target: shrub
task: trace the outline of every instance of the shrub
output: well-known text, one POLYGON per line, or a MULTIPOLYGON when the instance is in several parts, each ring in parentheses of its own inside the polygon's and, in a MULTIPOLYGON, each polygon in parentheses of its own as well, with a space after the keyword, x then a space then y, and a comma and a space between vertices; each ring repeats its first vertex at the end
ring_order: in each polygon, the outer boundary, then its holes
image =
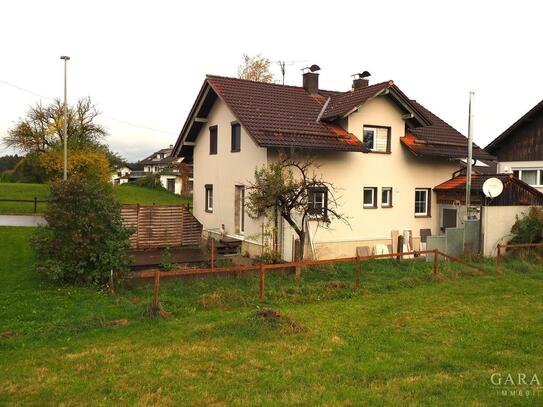
POLYGON ((539 243, 543 242, 543 211, 541 208, 533 207, 520 219, 517 215, 516 221, 511 230, 513 237, 509 243, 513 244, 528 243, 539 243))
POLYGON ((165 247, 162 252, 161 257, 161 262, 159 266, 162 270, 166 271, 170 271, 174 269, 176 265, 175 260, 171 252, 171 251, 170 247, 165 247))
POLYGON ((51 201, 45 213, 47 225, 38 228, 32 240, 38 256, 37 270, 45 274, 54 281, 73 284, 102 284, 108 281, 111 271, 122 274, 128 270, 130 259, 126 252, 130 245, 129 238, 131 231, 123 226, 120 211, 120 205, 113 195, 111 185, 95 179, 86 180, 76 175, 66 180, 50 184, 51 201))
POLYGON ((160 181, 160 175, 158 174, 151 174, 136 180, 135 185, 142 187, 154 189, 160 189, 165 190, 160 181))

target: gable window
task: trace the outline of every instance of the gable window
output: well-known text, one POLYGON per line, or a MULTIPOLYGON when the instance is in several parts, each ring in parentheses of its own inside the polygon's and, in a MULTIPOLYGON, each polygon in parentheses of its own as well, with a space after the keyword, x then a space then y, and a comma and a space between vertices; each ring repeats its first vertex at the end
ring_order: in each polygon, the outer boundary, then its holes
POLYGON ((543 169, 535 168, 531 168, 527 169, 517 169, 513 171, 514 176, 519 179, 531 186, 539 187, 543 186, 543 169))
POLYGON ((377 206, 377 201, 376 197, 377 193, 377 188, 373 187, 364 187, 363 192, 363 207, 366 208, 376 208, 377 206))
POLYGON ((415 191, 415 217, 431 217, 430 193, 430 189, 424 188, 417 188, 415 191))
POLYGON ((241 127, 239 123, 233 123, 231 127, 231 151, 234 152, 240 152, 241 148, 241 127))
POLYGON ((390 187, 383 187, 382 190, 381 206, 384 208, 388 208, 392 207, 392 188, 390 187))
POLYGON ((217 146, 218 130, 217 126, 214 126, 209 128, 210 140, 210 155, 218 154, 217 153, 217 146))
POLYGON ((205 187, 205 211, 208 212, 213 212, 213 185, 211 184, 206 184, 205 187))
POLYGON ((327 210, 328 200, 327 192, 328 192, 326 187, 312 187, 308 189, 308 206, 310 215, 320 216, 326 218, 327 214, 327 210))
POLYGON ((376 126, 364 126, 363 131, 363 141, 366 146, 373 152, 390 153, 390 127, 376 126))

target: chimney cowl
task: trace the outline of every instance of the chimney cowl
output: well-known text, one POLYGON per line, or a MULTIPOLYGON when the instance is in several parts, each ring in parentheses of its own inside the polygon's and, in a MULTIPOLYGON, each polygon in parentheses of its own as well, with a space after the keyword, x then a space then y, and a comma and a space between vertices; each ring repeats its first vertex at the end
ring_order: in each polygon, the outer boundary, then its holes
POLYGON ((353 78, 352 89, 354 90, 366 87, 369 85, 369 79, 367 79, 367 78, 372 75, 367 71, 362 71, 364 72, 353 74, 353 78))

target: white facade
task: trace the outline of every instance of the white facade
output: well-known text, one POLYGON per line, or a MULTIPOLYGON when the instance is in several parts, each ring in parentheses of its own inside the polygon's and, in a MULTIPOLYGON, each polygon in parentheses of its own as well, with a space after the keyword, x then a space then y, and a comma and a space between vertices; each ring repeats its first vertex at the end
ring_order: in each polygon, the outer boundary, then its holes
MULTIPOLYGON (((417 249, 420 229, 431 229, 433 234, 440 234, 440 215, 432 188, 442 182, 451 178, 453 172, 459 168, 458 162, 444 159, 432 159, 416 157, 401 145, 400 138, 405 136, 405 124, 401 112, 385 95, 367 102, 347 119, 347 130, 362 140, 364 127, 380 126, 390 128, 391 140, 390 153, 382 152, 373 153, 316 151, 312 152, 320 165, 319 170, 325 180, 335 185, 340 204, 339 211, 348 218, 349 225, 337 221, 333 222, 330 229, 317 228, 314 223, 310 228, 307 254, 320 258, 328 258, 354 256, 358 246, 373 246, 377 244, 390 244, 392 230, 411 230, 417 249), (415 215, 415 197, 417 189, 427 191, 430 203, 427 213, 419 216, 415 215), (375 207, 363 207, 364 187, 375 189, 375 207), (382 203, 383 190, 391 191, 392 203, 387 206, 382 203)), ((253 254, 259 254, 263 220, 239 215, 240 187, 253 180, 255 169, 276 158, 276 151, 259 147, 242 126, 240 152, 231 152, 231 126, 237 119, 222 100, 218 99, 215 103, 196 139, 194 149, 194 214, 208 231, 219 232, 223 224, 227 235, 245 240, 244 249, 253 254), (217 154, 210 154, 210 128, 217 125, 217 154), (244 220, 244 231, 240 230, 240 219, 244 220)), ((294 233, 283 220, 280 224, 279 234, 282 257, 286 260, 291 260, 293 255, 294 233)))

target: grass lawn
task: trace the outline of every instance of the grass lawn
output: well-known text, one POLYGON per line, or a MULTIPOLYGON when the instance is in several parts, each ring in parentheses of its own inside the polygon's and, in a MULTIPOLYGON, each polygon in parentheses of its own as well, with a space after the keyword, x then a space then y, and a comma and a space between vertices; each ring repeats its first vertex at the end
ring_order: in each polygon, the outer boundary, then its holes
POLYGON ((116 297, 91 288, 52 287, 32 271, 33 254, 27 242, 32 229, 0 227, 0 332, 12 330, 16 336, 0 340, 0 405, 214 405, 218 406, 241 405, 388 405, 453 406, 476 405, 542 405, 543 396, 501 396, 491 384, 490 374, 522 374, 543 376, 543 294, 543 272, 540 266, 521 264, 516 272, 505 262, 503 275, 471 275, 456 267, 443 263, 439 280, 428 277, 429 265, 422 263, 365 262, 362 273, 364 290, 354 290, 352 266, 322 268, 304 272, 302 283, 297 285, 291 276, 269 276, 266 281, 267 304, 257 304, 258 278, 163 281, 160 294, 162 306, 173 315, 167 319, 154 319, 145 315, 153 292, 149 286, 122 289, 116 297), (251 315, 261 306, 278 306, 284 317, 276 324, 255 319, 251 315), (128 326, 111 326, 107 321, 128 318, 128 326))
MULTIPOLYGON (((190 201, 165 190, 155 190, 127 184, 114 187, 114 192, 121 203, 128 204, 133 204, 137 203, 144 204, 185 204, 190 201)), ((7 183, 0 183, 0 199, 29 199, 33 200, 35 196, 40 200, 48 199, 49 191, 47 184, 7 183)), ((33 213, 34 207, 34 203, 6 202, 0 202, 0 214, 20 214, 33 213)), ((46 205, 45 203, 38 203, 38 212, 43 212, 46 205)))

